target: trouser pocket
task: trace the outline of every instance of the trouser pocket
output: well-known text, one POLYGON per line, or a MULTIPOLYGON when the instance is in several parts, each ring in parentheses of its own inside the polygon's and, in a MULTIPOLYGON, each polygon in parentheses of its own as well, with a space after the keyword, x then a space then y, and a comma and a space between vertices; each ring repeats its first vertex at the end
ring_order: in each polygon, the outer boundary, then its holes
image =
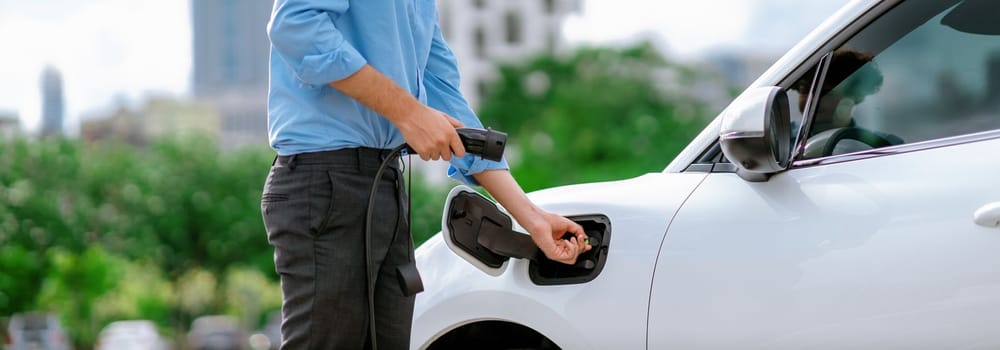
POLYGON ((300 167, 295 171, 283 166, 273 166, 269 173, 263 190, 261 202, 261 211, 268 241, 275 249, 275 266, 278 273, 287 273, 301 265, 298 269, 305 269, 307 265, 312 265, 312 241, 325 218, 334 200, 331 195, 329 179, 324 171, 309 171, 300 167))

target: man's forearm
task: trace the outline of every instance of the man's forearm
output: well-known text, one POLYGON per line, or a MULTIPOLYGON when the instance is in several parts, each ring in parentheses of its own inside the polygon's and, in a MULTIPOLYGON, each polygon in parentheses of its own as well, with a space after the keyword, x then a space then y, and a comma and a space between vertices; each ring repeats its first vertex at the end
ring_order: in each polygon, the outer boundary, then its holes
POLYGON ((384 75, 369 65, 365 65, 359 71, 344 79, 329 84, 335 88, 388 119, 394 124, 399 125, 410 113, 419 108, 423 108, 422 104, 390 78, 384 75))
POLYGON ((534 242, 549 259, 567 264, 574 264, 578 254, 592 248, 586 242, 586 236, 581 226, 561 216, 546 212, 532 203, 511 175, 508 170, 490 170, 472 175, 491 195, 507 209, 523 228, 529 232, 534 242), (570 233, 574 236, 568 240, 562 238, 566 233, 570 233))

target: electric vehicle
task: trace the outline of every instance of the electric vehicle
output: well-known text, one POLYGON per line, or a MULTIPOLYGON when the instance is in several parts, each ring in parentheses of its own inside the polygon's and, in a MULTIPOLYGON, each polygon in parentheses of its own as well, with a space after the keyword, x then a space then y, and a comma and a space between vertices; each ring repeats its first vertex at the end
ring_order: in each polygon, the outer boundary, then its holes
POLYGON ((418 248, 417 259, 426 290, 416 298, 411 347, 415 349, 473 348, 478 349, 861 349, 1000 348, 1000 185, 1000 20, 1000 2, 993 0, 875 0, 850 2, 783 56, 736 99, 662 171, 622 181, 567 186, 530 193, 531 199, 547 210, 575 219, 594 239, 595 247, 573 267, 518 253, 525 232, 499 208, 461 186, 451 192, 442 221, 442 232, 418 248))

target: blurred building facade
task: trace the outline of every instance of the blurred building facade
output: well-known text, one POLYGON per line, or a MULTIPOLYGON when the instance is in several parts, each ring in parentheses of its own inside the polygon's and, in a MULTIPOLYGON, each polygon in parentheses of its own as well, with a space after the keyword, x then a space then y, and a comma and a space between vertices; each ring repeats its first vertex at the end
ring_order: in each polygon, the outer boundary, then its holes
POLYGON ((122 105, 109 114, 88 116, 81 125, 81 138, 88 143, 107 141, 123 142, 138 146, 146 145, 151 141, 167 137, 204 136, 218 140, 222 137, 221 115, 213 104, 200 101, 186 101, 169 98, 152 98, 139 108, 132 108, 122 105))
POLYGON ((62 75, 55 67, 47 66, 43 71, 41 78, 42 102, 42 116, 40 132, 42 137, 58 137, 63 135, 63 123, 65 111, 62 75))
POLYGON ((220 144, 227 149, 247 145, 267 145, 267 98, 269 43, 266 33, 266 28, 274 0, 191 0, 193 45, 193 64, 192 89, 196 99, 215 106, 221 118, 220 144))
POLYGON ((477 106, 486 93, 489 85, 498 75, 496 64, 502 62, 516 62, 547 51, 558 50, 564 47, 562 28, 565 17, 582 10, 582 0, 437 0, 441 28, 447 42, 454 52, 459 63, 462 92, 473 106, 477 106))
POLYGON ((20 120, 17 112, 11 111, 0 111, 0 139, 10 139, 19 136, 21 133, 21 129, 20 120))
POLYGON ((142 122, 140 113, 124 106, 120 106, 115 111, 105 115, 84 117, 80 127, 80 135, 82 140, 87 143, 106 142, 110 141, 127 143, 132 145, 139 146, 146 145, 148 141, 143 132, 142 122))

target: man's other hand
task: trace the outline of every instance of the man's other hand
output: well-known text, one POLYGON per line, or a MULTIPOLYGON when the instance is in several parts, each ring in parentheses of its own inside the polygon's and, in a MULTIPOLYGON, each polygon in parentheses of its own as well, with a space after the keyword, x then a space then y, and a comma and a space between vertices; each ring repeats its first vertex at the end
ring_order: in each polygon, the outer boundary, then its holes
POLYGON ((422 106, 410 114, 409 117, 397 123, 399 129, 409 146, 424 160, 440 160, 450 161, 453 154, 458 157, 465 157, 465 149, 455 129, 464 126, 460 121, 430 107, 422 106))

